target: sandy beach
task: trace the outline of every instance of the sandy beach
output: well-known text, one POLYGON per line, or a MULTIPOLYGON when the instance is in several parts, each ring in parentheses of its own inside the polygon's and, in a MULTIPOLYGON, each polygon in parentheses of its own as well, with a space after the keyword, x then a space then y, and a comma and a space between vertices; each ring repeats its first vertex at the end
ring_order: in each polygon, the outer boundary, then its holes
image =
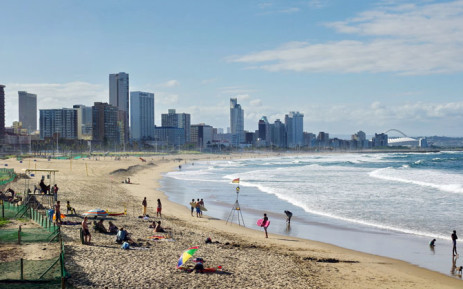
MULTIPOLYGON (((89 209, 100 208, 115 212, 122 212, 127 209, 127 216, 109 217, 117 226, 126 228, 140 246, 130 250, 122 250, 115 240, 115 236, 98 233, 92 230, 92 245, 84 245, 79 242, 79 226, 62 225, 66 251, 66 266, 70 274, 69 284, 77 288, 185 288, 189 287, 208 288, 391 288, 463 288, 462 280, 431 271, 397 260, 361 253, 322 243, 272 234, 266 239, 263 232, 232 224, 205 215, 201 218, 192 217, 186 205, 170 202, 159 190, 159 181, 163 173, 174 170, 184 163, 220 159, 224 156, 200 154, 196 155, 146 156, 146 163, 135 157, 116 159, 109 157, 100 157, 96 159, 63 160, 27 159, 20 163, 14 159, 3 161, 18 173, 27 168, 48 169, 57 169, 56 179, 59 189, 58 197, 65 213, 65 203, 69 200, 79 215, 89 209), (183 251, 191 246, 200 246, 194 257, 204 257, 206 267, 222 266, 223 271, 207 274, 189 273, 176 269, 177 260, 183 251), (148 238, 154 234, 148 226, 156 219, 156 201, 159 197, 163 205, 162 224, 169 229, 172 240, 154 240, 148 238), (142 199, 147 197, 149 220, 139 219, 142 212, 142 199), (131 184, 122 183, 130 176, 131 184), (214 243, 204 243, 209 236, 214 243)), ((24 191, 24 179, 10 185, 16 191, 24 191)), ((68 216, 66 220, 79 222, 83 219, 79 216, 68 216)), ((234 157, 250 157, 245 155, 235 155, 234 157)), ((36 184, 41 176, 36 176, 36 184)), ((193 266, 191 259, 187 264, 193 266)))

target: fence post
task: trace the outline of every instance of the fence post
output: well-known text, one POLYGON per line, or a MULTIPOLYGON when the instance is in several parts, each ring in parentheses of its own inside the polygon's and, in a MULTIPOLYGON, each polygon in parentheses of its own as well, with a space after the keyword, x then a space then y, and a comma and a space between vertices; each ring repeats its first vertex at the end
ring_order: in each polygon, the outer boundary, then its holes
POLYGON ((23 260, 21 257, 20 262, 20 280, 24 280, 23 269, 23 260))
POLYGON ((19 225, 18 234, 18 243, 20 246, 21 242, 21 225, 19 225))

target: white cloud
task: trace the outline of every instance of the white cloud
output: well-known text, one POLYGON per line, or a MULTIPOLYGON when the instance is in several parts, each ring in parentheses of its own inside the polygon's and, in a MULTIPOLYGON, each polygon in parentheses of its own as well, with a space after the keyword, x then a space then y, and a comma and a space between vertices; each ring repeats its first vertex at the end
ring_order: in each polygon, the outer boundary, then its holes
POLYGON ((157 92, 156 91, 155 100, 157 106, 157 104, 166 105, 172 105, 178 103, 179 95, 177 94, 168 93, 161 91, 157 92))
POLYGON ((281 13, 290 14, 299 12, 302 9, 295 7, 291 7, 289 8, 283 9, 278 12, 281 13))
POLYGON ((262 101, 259 99, 253 99, 255 100, 251 100, 250 103, 251 106, 260 106, 262 105, 262 101))
POLYGON ((373 73, 386 72, 411 75, 422 74, 455 73, 463 71, 463 55, 460 50, 463 45, 463 0, 445 3, 417 5, 411 4, 401 4, 393 6, 385 6, 358 14, 355 18, 324 24, 341 34, 356 35, 356 40, 340 40, 322 43, 294 42, 287 43, 274 49, 266 50, 241 56, 230 57, 228 61, 251 64, 251 68, 272 71, 297 71, 320 72, 353 73, 369 72, 373 73))
POLYGON ((180 85, 180 82, 177 80, 169 80, 169 81, 159 84, 160 87, 176 87, 180 85))

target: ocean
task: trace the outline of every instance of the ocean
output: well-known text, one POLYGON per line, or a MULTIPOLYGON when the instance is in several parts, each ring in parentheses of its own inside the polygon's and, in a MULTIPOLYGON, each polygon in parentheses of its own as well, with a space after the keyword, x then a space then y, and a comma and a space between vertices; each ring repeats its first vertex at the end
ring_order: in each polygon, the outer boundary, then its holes
POLYGON ((172 201, 183 204, 187 207, 192 198, 204 198, 207 209, 206 215, 234 223, 243 222, 245 226, 260 229, 255 224, 265 211, 272 222, 268 232, 320 241, 360 251, 404 260, 417 265, 447 274, 451 271, 451 252, 450 235, 452 231, 463 232, 463 152, 439 152, 435 153, 336 153, 330 154, 284 155, 276 157, 260 157, 232 160, 225 156, 224 160, 182 164, 182 169, 165 175, 161 183, 161 188, 172 201), (294 213, 290 227, 285 223, 284 209, 294 213), (433 238, 437 239, 435 250, 430 250, 428 243, 433 238), (240 178, 239 194, 231 180, 240 178), (241 211, 232 210, 237 200, 241 211))

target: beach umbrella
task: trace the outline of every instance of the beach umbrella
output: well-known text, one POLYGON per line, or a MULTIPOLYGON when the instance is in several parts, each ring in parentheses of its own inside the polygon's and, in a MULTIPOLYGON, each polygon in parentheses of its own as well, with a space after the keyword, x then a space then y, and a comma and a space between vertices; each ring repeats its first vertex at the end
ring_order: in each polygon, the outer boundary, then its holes
POLYGON ((193 255, 198 249, 199 247, 197 246, 195 247, 191 247, 183 252, 178 261, 177 268, 178 268, 184 265, 193 255))
POLYGON ((93 209, 86 212, 82 214, 84 216, 97 218, 98 217, 107 217, 108 215, 107 211, 106 211, 102 209, 96 208, 98 209, 93 209))

